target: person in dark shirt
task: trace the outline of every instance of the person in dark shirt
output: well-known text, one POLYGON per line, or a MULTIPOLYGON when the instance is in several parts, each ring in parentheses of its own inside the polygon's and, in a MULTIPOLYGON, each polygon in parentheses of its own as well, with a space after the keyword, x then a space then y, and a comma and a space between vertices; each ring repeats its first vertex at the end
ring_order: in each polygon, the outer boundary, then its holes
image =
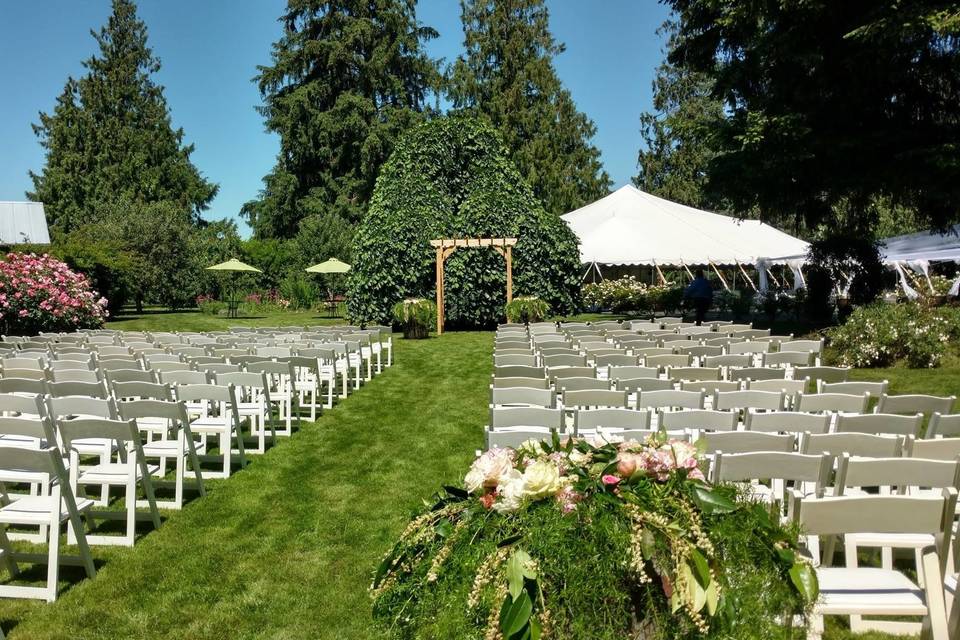
POLYGON ((707 312, 712 305, 713 295, 713 290, 702 269, 698 269, 694 279, 684 292, 684 297, 692 302, 695 310, 696 318, 696 325, 701 326, 705 318, 707 312))

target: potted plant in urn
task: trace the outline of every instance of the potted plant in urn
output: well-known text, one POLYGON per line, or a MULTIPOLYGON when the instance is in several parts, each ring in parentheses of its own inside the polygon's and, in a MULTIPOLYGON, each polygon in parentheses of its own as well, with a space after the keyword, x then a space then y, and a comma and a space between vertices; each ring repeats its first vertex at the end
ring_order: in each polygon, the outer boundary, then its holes
POLYGON ((427 339, 431 327, 436 320, 437 307, 435 303, 429 300, 421 298, 408 298, 394 305, 393 310, 394 319, 402 326, 404 337, 408 339, 427 339))

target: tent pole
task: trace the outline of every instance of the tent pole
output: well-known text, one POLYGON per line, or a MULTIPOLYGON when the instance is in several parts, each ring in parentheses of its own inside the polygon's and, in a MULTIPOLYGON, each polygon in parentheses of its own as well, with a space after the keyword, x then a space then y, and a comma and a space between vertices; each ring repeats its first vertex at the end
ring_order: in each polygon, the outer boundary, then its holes
POLYGON ((750 285, 754 292, 757 294, 758 290, 752 279, 748 275, 741 263, 740 264, 738 260, 736 263, 744 277, 750 285))
POLYGON ((661 285, 665 285, 667 281, 658 264, 654 263, 655 268, 660 280, 661 285))
POLYGON ((593 270, 593 266, 592 264, 588 266, 588 268, 583 275, 581 279, 581 282, 585 282, 587 278, 591 273, 593 270))
POLYGON ((770 277, 773 281, 775 285, 780 289, 781 285, 779 281, 776 277, 772 270, 773 269, 767 268, 766 271, 770 277))
POLYGON ((711 261, 707 262, 714 270, 720 280, 724 286, 725 290, 729 291, 730 287, 720 271, 715 264, 711 261))
POLYGON ((687 265, 682 261, 681 260, 681 264, 685 270, 691 281, 694 279, 694 276, 687 265))

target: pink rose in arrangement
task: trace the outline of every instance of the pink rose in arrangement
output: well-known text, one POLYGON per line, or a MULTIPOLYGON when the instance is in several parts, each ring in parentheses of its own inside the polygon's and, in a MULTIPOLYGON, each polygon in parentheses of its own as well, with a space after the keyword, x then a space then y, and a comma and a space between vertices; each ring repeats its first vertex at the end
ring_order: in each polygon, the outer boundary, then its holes
POLYGON ((643 442, 629 441, 617 444, 584 440, 565 440, 555 444, 534 439, 526 441, 516 448, 492 448, 477 458, 464 478, 464 485, 468 493, 473 494, 485 510, 507 515, 549 498, 565 514, 576 512, 579 503, 598 493, 623 497, 633 492, 639 483, 662 482, 674 477, 684 480, 705 480, 699 468, 701 460, 696 448, 687 442, 659 437, 653 437, 643 442))
POLYGON ((70 331, 82 328, 100 327, 107 316, 107 300, 97 295, 90 287, 90 283, 84 275, 74 272, 63 262, 47 255, 38 256, 34 254, 8 253, 0 262, 0 317, 3 321, 1 329, 8 334, 29 334, 41 331, 70 331))

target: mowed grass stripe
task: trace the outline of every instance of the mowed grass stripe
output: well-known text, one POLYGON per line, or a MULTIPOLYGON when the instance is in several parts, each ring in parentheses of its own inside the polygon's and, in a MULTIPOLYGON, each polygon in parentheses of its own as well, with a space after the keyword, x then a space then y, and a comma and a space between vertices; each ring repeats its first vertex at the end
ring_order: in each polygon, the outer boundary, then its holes
POLYGON ((440 484, 461 475, 482 441, 481 427, 486 423, 492 340, 491 333, 452 333, 425 341, 395 340, 397 364, 317 421, 268 452, 229 480, 212 483, 208 496, 169 516, 162 528, 143 537, 133 549, 97 549, 96 555, 105 561, 96 579, 73 586, 55 604, 0 602, 0 617, 12 638, 379 638, 372 628, 367 590, 373 568, 424 496, 440 484))

